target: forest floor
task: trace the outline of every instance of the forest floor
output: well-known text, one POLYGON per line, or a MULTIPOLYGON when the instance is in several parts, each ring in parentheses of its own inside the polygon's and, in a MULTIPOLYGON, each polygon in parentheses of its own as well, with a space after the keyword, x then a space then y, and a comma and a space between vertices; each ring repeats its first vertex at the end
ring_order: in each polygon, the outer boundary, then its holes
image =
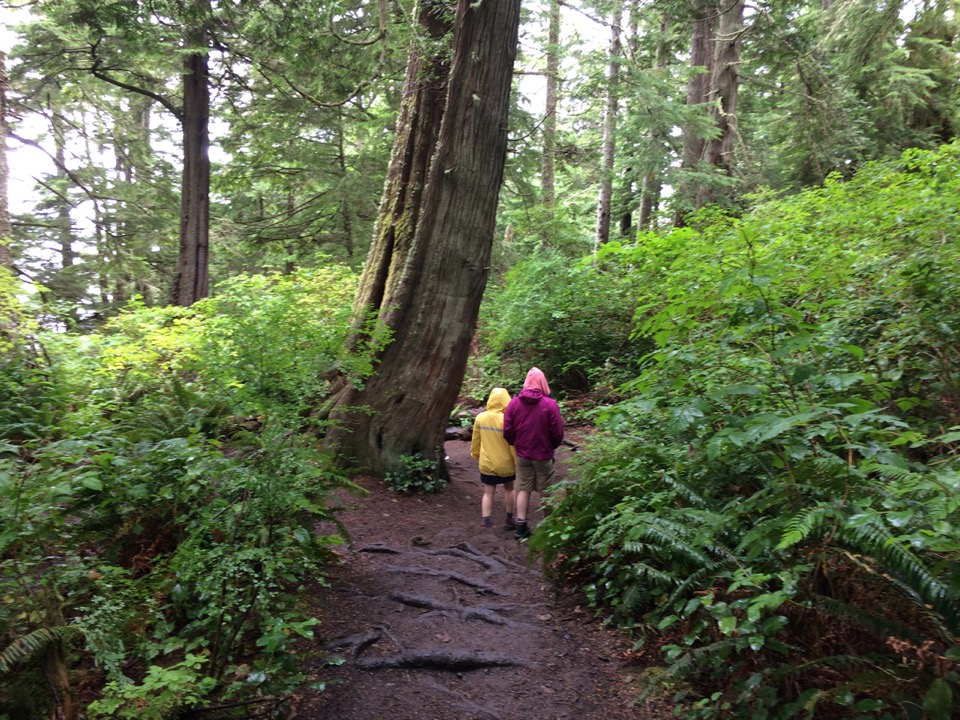
MULTIPOLYGON (((338 515, 350 533, 350 544, 340 549, 341 562, 328 571, 328 587, 318 587, 308 600, 321 624, 316 627, 309 675, 327 685, 324 691, 309 691, 297 699, 294 717, 305 720, 601 720, 664 720, 673 716, 669 707, 635 703, 638 668, 628 664, 630 643, 621 633, 601 627, 586 606, 579 588, 558 592, 541 574, 538 560, 503 527, 502 489, 496 492, 493 529, 481 528, 479 475, 468 441, 452 440, 445 443, 450 481, 441 493, 411 496, 390 491, 381 481, 362 476, 356 479, 370 494, 349 500, 338 515)), ((568 477, 571 448, 562 446, 557 455, 557 480, 568 477)), ((543 516, 537 511, 531 514, 531 527, 543 516)), ((577 443, 574 429, 567 438, 577 443)))

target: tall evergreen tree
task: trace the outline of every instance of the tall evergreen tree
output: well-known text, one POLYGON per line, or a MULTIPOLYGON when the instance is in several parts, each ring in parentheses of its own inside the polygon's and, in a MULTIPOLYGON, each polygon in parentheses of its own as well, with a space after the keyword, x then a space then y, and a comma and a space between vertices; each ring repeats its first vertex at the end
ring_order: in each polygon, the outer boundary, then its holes
POLYGON ((608 51, 608 60, 601 146, 600 184, 597 208, 597 218, 594 247, 596 248, 608 241, 610 232, 613 177, 616 153, 616 138, 618 109, 620 101, 620 69, 622 44, 621 27, 624 5, 623 0, 614 0, 610 13, 610 35, 608 51))
POLYGON ((487 274, 507 145, 507 121, 513 65, 517 48, 520 0, 485 2, 424 0, 417 11, 422 37, 411 52, 397 136, 375 237, 356 299, 357 314, 375 313, 393 333, 393 340, 378 354, 379 370, 360 390, 344 380, 331 416, 337 423, 329 438, 345 456, 378 473, 397 467, 401 456, 423 455, 440 464, 445 423, 459 392, 487 274))

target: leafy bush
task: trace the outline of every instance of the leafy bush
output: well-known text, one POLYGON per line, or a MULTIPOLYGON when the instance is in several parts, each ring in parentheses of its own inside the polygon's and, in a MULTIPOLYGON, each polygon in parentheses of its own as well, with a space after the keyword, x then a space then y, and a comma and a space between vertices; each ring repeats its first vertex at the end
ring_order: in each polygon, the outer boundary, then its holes
POLYGON ((650 673, 651 687, 668 688, 685 717, 894 717, 894 712, 947 720, 960 708, 960 535, 960 469, 957 391, 960 285, 955 258, 960 254, 960 145, 932 153, 908 153, 899 164, 872 165, 847 184, 832 183, 788 200, 769 203, 741 220, 711 217, 700 226, 617 251, 631 255, 640 295, 636 332, 658 346, 644 360, 641 373, 621 389, 627 399, 596 412, 602 433, 581 483, 567 489, 533 540, 559 577, 578 577, 593 603, 638 634, 637 653, 659 657, 665 668, 650 673))
POLYGON ((431 493, 440 491, 446 486, 446 480, 441 474, 438 462, 434 459, 420 455, 409 456, 402 454, 399 458, 399 468, 387 473, 384 480, 389 489, 397 492, 418 493, 431 493))
POLYGON ((0 713, 18 717, 49 716, 56 696, 63 697, 74 666, 82 661, 90 679, 102 678, 107 691, 91 712, 120 717, 167 717, 210 696, 239 697, 251 693, 285 695, 302 679, 293 660, 292 639, 310 636, 315 619, 304 616, 295 596, 304 581, 322 582, 322 566, 340 535, 316 536, 317 521, 334 521, 326 506, 335 487, 358 491, 317 444, 300 414, 310 394, 324 390, 320 370, 336 365, 358 380, 370 369, 369 360, 344 358, 348 326, 343 304, 355 281, 349 273, 333 268, 303 275, 239 278, 214 299, 185 309, 132 307, 93 336, 35 334, 34 342, 12 345, 0 354, 0 388, 13 388, 0 411, 0 593, 0 713), (19 692, 29 676, 33 693, 19 692))
POLYGON ((542 251, 520 262, 508 272, 504 288, 489 288, 481 314, 480 336, 489 352, 500 360, 499 374, 522 379, 532 363, 541 367, 554 384, 584 391, 597 382, 615 382, 627 379, 635 369, 633 362, 638 355, 638 346, 628 337, 636 297, 627 272, 618 255, 611 250, 599 258, 577 263, 557 253, 542 251))

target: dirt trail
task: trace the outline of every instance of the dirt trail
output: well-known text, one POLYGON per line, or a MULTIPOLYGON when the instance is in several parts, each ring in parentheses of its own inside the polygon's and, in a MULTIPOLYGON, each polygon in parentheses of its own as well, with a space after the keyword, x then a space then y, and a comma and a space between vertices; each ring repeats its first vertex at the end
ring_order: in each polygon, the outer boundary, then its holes
MULTIPOLYGON (((574 593, 556 598, 553 589, 527 561, 526 545, 517 543, 510 532, 502 530, 502 503, 498 490, 494 529, 480 528, 479 503, 482 490, 467 441, 448 441, 445 447, 452 482, 438 495, 399 496, 368 477, 358 479, 371 495, 355 501, 340 516, 352 537, 352 547, 343 551, 344 563, 330 571, 328 588, 321 588, 311 601, 322 624, 317 627, 312 676, 327 683, 326 691, 306 693, 296 705, 296 718, 316 720, 457 720, 659 719, 671 717, 667 709, 632 705, 629 687, 632 671, 621 662, 628 643, 614 632, 600 629, 574 593)), ((558 475, 563 478, 571 449, 564 447, 558 454, 558 475)))

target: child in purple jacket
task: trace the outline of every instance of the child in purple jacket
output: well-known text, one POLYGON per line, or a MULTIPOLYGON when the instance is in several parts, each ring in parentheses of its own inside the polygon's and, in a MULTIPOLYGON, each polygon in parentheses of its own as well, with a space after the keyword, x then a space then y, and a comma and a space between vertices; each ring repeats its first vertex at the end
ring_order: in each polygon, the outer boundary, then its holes
POLYGON ((564 424, 556 402, 550 396, 550 389, 542 371, 533 366, 528 372, 521 392, 509 402, 504 413, 503 438, 516 449, 517 467, 515 523, 515 536, 519 541, 531 535, 526 519, 531 492, 538 492, 541 496, 546 488, 554 481, 554 451, 562 442, 564 435, 564 424))

